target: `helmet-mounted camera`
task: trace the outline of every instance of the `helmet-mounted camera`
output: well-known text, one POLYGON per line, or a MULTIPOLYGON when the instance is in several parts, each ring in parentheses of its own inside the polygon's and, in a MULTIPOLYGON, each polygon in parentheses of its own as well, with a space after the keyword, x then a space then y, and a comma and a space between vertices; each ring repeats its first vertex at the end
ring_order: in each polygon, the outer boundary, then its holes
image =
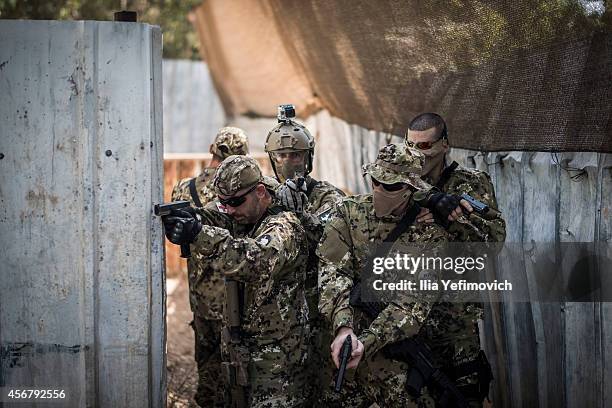
POLYGON ((295 118, 295 106, 291 104, 287 104, 285 105, 279 105, 278 108, 278 112, 277 116, 279 124, 280 123, 285 123, 289 122, 292 118, 295 118))

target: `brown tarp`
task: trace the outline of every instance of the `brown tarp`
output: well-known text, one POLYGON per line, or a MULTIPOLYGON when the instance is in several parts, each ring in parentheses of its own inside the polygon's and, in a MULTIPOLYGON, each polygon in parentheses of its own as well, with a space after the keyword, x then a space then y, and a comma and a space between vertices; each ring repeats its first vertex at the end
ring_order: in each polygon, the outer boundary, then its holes
POLYGON ((410 118, 422 111, 436 111, 448 120, 452 146, 477 150, 595 151, 612 152, 611 90, 612 80, 612 6, 601 2, 562 0, 477 1, 431 2, 381 0, 321 1, 273 0, 257 2, 242 0, 207 0, 194 12, 204 57, 208 63, 228 114, 274 116, 277 103, 295 103, 305 116, 321 106, 337 117, 372 130, 403 134, 410 118))
POLYGON ((308 115, 319 107, 312 96, 311 89, 296 57, 291 55, 283 42, 282 36, 265 8, 258 3, 246 0, 218 1, 214 0, 205 2, 194 10, 195 24, 200 39, 202 56, 209 66, 214 82, 228 116, 275 116, 277 112, 277 105, 298 101, 301 108, 300 114, 308 115))

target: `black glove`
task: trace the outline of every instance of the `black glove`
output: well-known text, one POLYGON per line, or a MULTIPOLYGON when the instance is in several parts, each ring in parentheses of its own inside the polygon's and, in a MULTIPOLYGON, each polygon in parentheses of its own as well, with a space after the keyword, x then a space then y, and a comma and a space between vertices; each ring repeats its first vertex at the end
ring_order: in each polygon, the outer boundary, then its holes
POLYGON ((190 207, 189 208, 177 210, 173 210, 169 215, 162 217, 166 236, 169 241, 177 245, 188 244, 192 243, 202 229, 202 224, 198 219, 194 209, 190 207))
POLYGON ((302 214, 308 202, 308 198, 306 194, 307 188, 306 183, 304 183, 302 178, 302 183, 297 183, 290 179, 281 184, 276 192, 276 196, 280 202, 280 204, 290 211, 294 212, 297 214, 302 214))
POLYGON ((429 199, 426 206, 433 213, 434 217, 438 223, 446 227, 450 224, 448 217, 460 204, 460 198, 456 196, 443 193, 434 193, 429 199))

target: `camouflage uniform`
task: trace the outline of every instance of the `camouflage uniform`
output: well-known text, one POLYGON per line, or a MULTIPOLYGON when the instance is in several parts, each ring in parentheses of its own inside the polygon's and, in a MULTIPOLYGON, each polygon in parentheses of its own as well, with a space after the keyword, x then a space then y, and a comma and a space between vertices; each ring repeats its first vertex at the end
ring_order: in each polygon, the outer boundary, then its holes
MULTIPOLYGON (((305 180, 307 188, 307 196, 308 202, 304 209, 304 213, 300 215, 300 219, 305 228, 308 238, 310 255, 309 260, 306 285, 307 291, 307 297, 310 313, 310 320, 313 325, 317 325, 318 313, 318 278, 317 265, 318 261, 315 254, 316 246, 320 240, 324 225, 333 210, 333 205, 345 195, 342 191, 328 182, 315 180, 309 176, 305 176, 305 180)), ((316 371, 320 371, 317 367, 316 371)))
MULTIPOLYGON (((315 252, 323 230, 323 226, 330 214, 335 202, 345 195, 342 191, 327 181, 318 181, 309 176, 312 169, 315 141, 306 127, 299 123, 289 119, 283 120, 279 117, 279 122, 268 134, 264 148, 269 155, 271 164, 278 180, 282 183, 287 178, 304 177, 305 185, 305 191, 308 201, 300 218, 307 234, 309 246, 309 252, 306 283, 306 294, 309 311, 309 341, 307 362, 309 375, 308 388, 304 393, 310 396, 309 404, 324 405, 329 406, 332 398, 349 406, 359 406, 363 398, 353 395, 349 395, 346 390, 339 396, 330 391, 327 399, 320 400, 321 395, 326 386, 331 385, 331 379, 333 375, 333 369, 328 350, 331 340, 327 334, 330 330, 320 328, 324 323, 318 313, 318 261, 315 252), (293 171, 285 171, 275 158, 277 153, 291 153, 294 152, 303 152, 304 156, 303 168, 291 168, 293 171)), ((350 390, 350 383, 345 389, 350 390)))
MULTIPOLYGON (((235 223, 230 216, 207 208, 197 210, 204 226, 191 246, 192 253, 202 256, 212 268, 231 280, 238 281, 243 289, 240 343, 232 354, 241 356, 242 360, 229 362, 238 365, 248 384, 246 388, 249 406, 258 407, 276 407, 297 406, 301 404, 300 390, 303 384, 300 379, 305 351, 307 309, 304 293, 305 270, 307 258, 307 243, 303 228, 295 215, 270 206, 257 224, 246 226, 235 223)), ((263 181, 257 163, 249 157, 233 156, 224 161, 218 169, 214 181, 216 192, 229 195, 263 181), (249 174, 256 174, 256 178, 247 178, 249 174)), ((224 341, 224 349, 229 352, 230 345, 224 341)), ((224 325, 228 324, 226 313, 224 325)))
MULTIPOLYGON (((216 196, 212 187, 212 182, 216 167, 205 167, 202 171, 195 179, 195 186, 199 199, 203 206, 214 200, 216 196)), ((191 194, 189 185, 192 179, 193 178, 186 178, 179 181, 175 186, 172 193, 172 201, 181 200, 187 200, 191 202, 192 206, 197 206, 191 194)))
POLYGON ((305 211, 318 216, 322 214, 333 207, 334 203, 346 195, 341 190, 330 183, 326 181, 317 181, 308 176, 306 178, 307 184, 311 182, 317 183, 313 186, 312 191, 308 196, 308 204, 305 211))
MULTIPOLYGON (((387 345, 418 334, 438 355, 442 362, 456 362, 472 356, 479 351, 478 337, 474 330, 477 314, 460 304, 438 303, 434 299, 418 295, 406 294, 398 301, 390 302, 374 319, 362 310, 349 304, 350 289, 362 281, 362 270, 374 246, 379 245, 396 226, 401 216, 378 217, 374 211, 373 196, 368 194, 345 198, 337 205, 333 216, 326 226, 317 251, 320 261, 319 275, 321 292, 319 310, 332 325, 332 335, 343 326, 352 328, 365 348, 365 357, 360 363, 355 374, 356 379, 369 397, 382 407, 401 407, 414 405, 405 389, 407 364, 386 358, 380 350, 387 345)), ((381 149, 376 163, 366 166, 365 171, 381 182, 389 184, 403 182, 422 189, 424 183, 417 176, 422 164, 422 156, 398 146, 391 148, 386 146, 381 149), (401 168, 411 168, 410 174, 396 170, 401 168)), ((449 234, 436 224, 413 224, 394 242, 406 245, 413 243, 425 243, 432 248, 449 241, 449 234)), ((420 399, 419 404, 432 403, 431 398, 426 395, 420 399)), ((415 205, 411 197, 409 206, 415 205)))
MULTIPOLYGON (((458 195, 465 193, 495 209, 498 208, 493 186, 489 174, 483 171, 463 167, 454 162, 444 169, 441 177, 436 185, 438 189, 447 194, 458 195)), ((504 242, 506 233, 505 222, 499 212, 493 219, 486 219, 473 212, 468 218, 462 217, 456 222, 451 223, 449 229, 454 241, 467 242, 504 242)))
MULTIPOLYGON (((223 406, 224 395, 222 378, 218 374, 221 369, 220 341, 222 310, 224 302, 224 288, 223 279, 220 274, 215 274, 202 256, 195 254, 187 260, 190 305, 193 313, 192 325, 195 339, 194 352, 198 373, 198 387, 194 399, 201 407, 218 407, 223 406)), ((171 201, 185 200, 189 201, 193 207, 200 205, 205 206, 216 198, 212 183, 216 168, 207 166, 195 179, 195 189, 199 199, 199 203, 195 202, 190 190, 191 177, 181 180, 174 186, 171 201)), ((211 152, 222 159, 233 154, 248 154, 248 142, 245 134, 241 129, 229 127, 220 129, 211 147, 211 152)))
POLYGON ((309 253, 310 253, 306 284, 307 292, 307 297, 310 313, 310 321, 318 319, 318 261, 315 254, 316 246, 320 240, 324 225, 330 215, 335 203, 346 195, 342 191, 328 182, 314 180, 310 176, 306 176, 306 185, 309 186, 307 195, 308 201, 301 219, 309 239, 309 253))
POLYGON ((309 326, 310 330, 307 365, 310 374, 309 383, 312 404, 328 406, 349 406, 354 407, 369 406, 364 396, 350 379, 346 381, 340 394, 336 393, 332 390, 334 367, 329 352, 329 346, 333 340, 330 328, 318 313, 319 294, 318 279, 318 258, 316 254, 316 246, 320 241, 325 224, 331 215, 335 204, 346 195, 340 190, 327 181, 317 181, 307 176, 306 181, 308 186, 315 182, 308 197, 308 202, 301 220, 305 227, 309 240, 309 254, 306 284, 306 292, 309 311, 309 326), (314 221, 307 221, 309 214, 315 217, 314 221))

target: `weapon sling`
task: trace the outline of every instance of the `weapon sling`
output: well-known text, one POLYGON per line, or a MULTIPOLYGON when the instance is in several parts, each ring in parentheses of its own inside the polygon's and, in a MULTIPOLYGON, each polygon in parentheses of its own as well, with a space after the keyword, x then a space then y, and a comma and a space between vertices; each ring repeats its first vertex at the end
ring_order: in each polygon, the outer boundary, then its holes
POLYGON ((228 318, 228 336, 226 336, 227 347, 229 352, 229 363, 227 364, 229 373, 229 383, 231 399, 231 408, 246 408, 247 404, 246 391, 244 386, 240 384, 239 378, 241 369, 240 365, 243 363, 239 361, 239 354, 237 349, 240 345, 241 341, 241 317, 242 303, 240 286, 240 282, 229 279, 225 279, 226 297, 226 306, 228 318))
MULTIPOLYGON (((387 236, 379 246, 373 251, 371 256, 368 257, 364 271, 372 271, 374 259, 378 257, 387 257, 390 248, 385 250, 385 244, 395 242, 414 222, 420 211, 421 207, 416 202, 412 206, 400 220, 393 230, 387 236)), ((362 302, 361 297, 361 283, 354 285, 350 293, 349 304, 360 308, 373 319, 387 306, 385 302, 362 302)))
POLYGON ((194 203, 197 207, 203 207, 202 203, 197 192, 195 181, 197 181, 195 177, 191 179, 190 178, 189 185, 190 194, 194 203))
POLYGON ((452 163, 443 170, 439 180, 435 187, 437 187, 439 190, 444 191, 444 185, 447 183, 451 176, 454 171, 459 165, 456 161, 453 161, 452 163))

